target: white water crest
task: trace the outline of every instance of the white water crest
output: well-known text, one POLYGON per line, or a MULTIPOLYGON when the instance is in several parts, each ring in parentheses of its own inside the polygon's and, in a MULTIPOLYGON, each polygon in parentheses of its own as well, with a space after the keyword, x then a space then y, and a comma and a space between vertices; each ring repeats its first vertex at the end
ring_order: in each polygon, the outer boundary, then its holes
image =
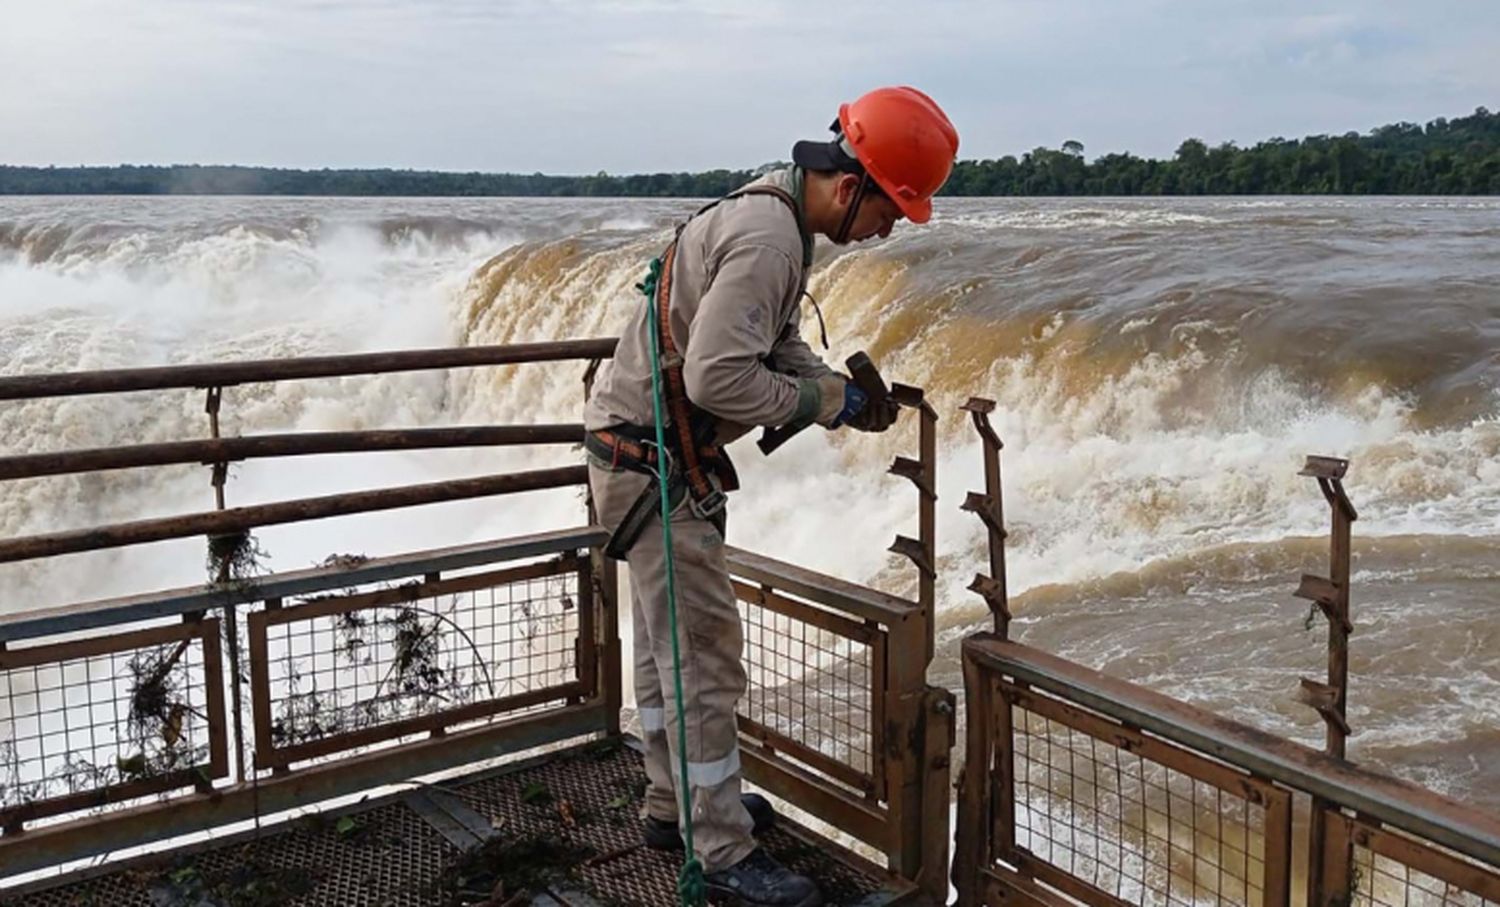
MULTIPOLYGON (((1495 771, 1470 766, 1500 721, 1500 633, 1491 603, 1500 586, 1500 423, 1496 398, 1500 206, 1474 200, 963 201, 943 204, 930 229, 902 227, 889 242, 820 255, 810 288, 827 318, 832 362, 866 348, 891 379, 925 387, 939 414, 940 679, 956 686, 955 640, 988 620, 968 580, 989 568, 981 526, 956 505, 984 481, 977 438, 958 406, 972 394, 995 399, 1004 455, 1009 576, 1020 638, 1268 728, 1315 739, 1317 719, 1289 702, 1298 674, 1318 676, 1319 644, 1290 595, 1299 573, 1326 571, 1327 504, 1297 468, 1310 452, 1352 458, 1348 487, 1358 509, 1352 711, 1355 755, 1497 805, 1495 771)), ((612 335, 641 298, 632 287, 694 201, 149 199, 0 200, 0 347, 8 374, 612 335)), ((730 542, 904 595, 915 592, 913 569, 885 550, 896 533, 916 535, 915 491, 884 471, 894 456, 916 454, 914 418, 883 437, 808 431, 768 460, 746 440, 733 449, 746 488, 732 500, 730 542)), ((245 385, 224 391, 224 434, 578 420, 582 363, 245 385)), ((265 529, 257 534, 274 570, 298 569, 334 553, 382 554, 581 523, 579 495, 557 491, 265 529)), ((577 450, 557 448, 342 455, 245 463, 232 470, 230 506, 578 462, 577 450)), ((210 509, 207 469, 180 467, 10 482, 0 487, 0 528, 8 537, 210 509)), ((202 392, 174 391, 0 404, 0 444, 9 455, 207 436, 202 392)), ((0 608, 11 611, 202 581, 201 539, 0 567, 0 608)), ((819 336, 810 310, 802 334, 819 336)))

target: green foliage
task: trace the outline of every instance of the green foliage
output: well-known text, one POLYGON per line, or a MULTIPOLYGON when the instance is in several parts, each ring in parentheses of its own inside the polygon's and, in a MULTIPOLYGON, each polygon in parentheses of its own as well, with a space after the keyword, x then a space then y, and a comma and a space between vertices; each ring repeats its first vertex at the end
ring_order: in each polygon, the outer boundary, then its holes
POLYGON ((403 170, 294 170, 248 167, 184 165, 162 166, 123 166, 111 167, 0 167, 0 195, 105 194, 132 195, 279 195, 302 196, 479 196, 718 197, 753 179, 755 172, 718 170, 701 173, 665 173, 612 176, 602 172, 591 176, 562 176, 479 173, 458 173, 403 170))
MULTIPOLYGON (((1111 153, 1086 161, 1083 143, 1069 139, 1058 149, 1037 148, 1018 157, 959 161, 943 194, 962 196, 1276 194, 1500 194, 1500 116, 1480 107, 1470 117, 1438 118, 1427 124, 1399 123, 1379 127, 1366 134, 1318 135, 1296 140, 1272 138, 1245 149, 1228 142, 1212 147, 1196 137, 1185 140, 1169 160, 1144 159, 1128 153, 1111 153)), ((178 165, 58 168, 0 167, 0 194, 158 194, 352 196, 717 197, 751 180, 757 171, 716 170, 699 173, 565 176, 427 172, 408 170, 293 170, 223 166, 178 165)))
POLYGON ((1424 126, 1402 123, 1380 127, 1365 135, 1353 132, 1340 136, 1317 135, 1298 140, 1273 138, 1243 149, 1230 142, 1211 147, 1196 137, 1184 140, 1170 160, 1144 159, 1127 153, 1103 155, 1086 164, 1081 143, 1070 140, 1057 150, 1038 148, 1018 158, 959 162, 943 194, 959 196, 1281 194, 1500 194, 1500 116, 1480 107, 1471 116, 1450 120, 1439 118, 1424 126))

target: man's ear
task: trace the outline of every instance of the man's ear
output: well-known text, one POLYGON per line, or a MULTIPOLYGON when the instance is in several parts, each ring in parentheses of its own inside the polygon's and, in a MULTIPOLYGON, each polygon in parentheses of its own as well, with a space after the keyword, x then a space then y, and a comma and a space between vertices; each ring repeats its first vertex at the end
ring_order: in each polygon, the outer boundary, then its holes
POLYGON ((835 199, 841 205, 846 206, 851 204, 859 184, 859 177, 845 173, 839 175, 835 188, 835 199))

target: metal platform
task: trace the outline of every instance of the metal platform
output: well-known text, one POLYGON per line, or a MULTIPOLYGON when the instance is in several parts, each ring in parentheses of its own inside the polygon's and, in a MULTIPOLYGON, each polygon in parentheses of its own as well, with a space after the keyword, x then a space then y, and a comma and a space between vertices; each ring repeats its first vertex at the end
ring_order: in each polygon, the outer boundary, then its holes
MULTIPOLYGON (((463 886, 478 891, 458 868, 465 855, 482 844, 481 836, 494 836, 496 850, 530 841, 564 855, 555 875, 528 903, 539 905, 639 905, 655 907, 676 904, 675 883, 681 855, 653 851, 641 846, 638 817, 644 780, 640 754, 631 746, 608 742, 583 745, 548 756, 388 796, 352 808, 302 818, 219 841, 171 851, 57 882, 21 889, 0 901, 8 907, 180 907, 226 907, 255 904, 407 907, 467 903, 516 904, 514 890, 498 901, 458 893, 463 886)), ((915 888, 804 827, 782 817, 762 843, 783 862, 818 881, 829 904, 869 906, 915 903, 915 888)), ((490 889, 494 883, 485 878, 476 886, 490 889)))

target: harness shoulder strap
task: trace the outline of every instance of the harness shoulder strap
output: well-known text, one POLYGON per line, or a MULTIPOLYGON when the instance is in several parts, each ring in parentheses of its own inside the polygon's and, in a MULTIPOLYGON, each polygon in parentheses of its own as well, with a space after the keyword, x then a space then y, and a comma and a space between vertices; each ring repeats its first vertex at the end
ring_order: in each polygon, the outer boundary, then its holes
MULTIPOLYGON (((661 365, 667 393, 667 407, 674 424, 671 438, 694 504, 702 515, 712 515, 723 508, 723 495, 710 481, 704 465, 705 453, 712 453, 715 461, 723 461, 722 452, 712 449, 708 439, 695 437, 695 428, 707 421, 695 416, 702 411, 688 400, 683 373, 683 358, 676 346, 670 330, 671 292, 678 239, 690 219, 677 227, 677 234, 660 259, 659 275, 654 286, 657 315, 657 329, 663 357, 661 365)), ((696 217, 727 200, 753 195, 764 195, 778 198, 793 215, 800 233, 804 232, 803 220, 796 200, 781 187, 762 184, 744 187, 707 204, 692 216, 696 217)), ((732 468, 726 478, 726 488, 733 489, 732 468)))
POLYGON ((777 186, 766 184, 755 184, 738 189, 710 202, 702 207, 678 227, 679 235, 688 222, 714 208, 723 202, 742 197, 754 195, 762 195, 774 197, 783 202, 792 214, 795 220, 800 234, 806 233, 801 212, 795 199, 785 190, 777 186))
POLYGON ((670 329, 670 298, 677 245, 675 239, 663 254, 659 279, 655 288, 656 298, 657 323, 654 327, 658 332, 662 354, 661 367, 667 390, 667 404, 673 423, 674 451, 682 462, 682 471, 692 498, 701 510, 714 513, 723 506, 723 496, 708 479, 693 432, 692 407, 686 393, 682 357, 675 344, 670 329))

